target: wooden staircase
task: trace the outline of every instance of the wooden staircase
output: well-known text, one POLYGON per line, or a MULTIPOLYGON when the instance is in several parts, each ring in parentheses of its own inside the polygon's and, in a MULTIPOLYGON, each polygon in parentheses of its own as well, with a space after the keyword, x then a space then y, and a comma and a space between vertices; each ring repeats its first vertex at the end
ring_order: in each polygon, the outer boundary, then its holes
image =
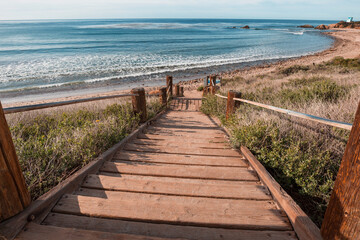
POLYGON ((96 174, 89 174, 75 192, 63 195, 41 223, 30 223, 22 230, 17 239, 132 239, 192 239, 197 240, 226 239, 298 239, 285 213, 274 200, 267 187, 259 178, 257 172, 250 167, 249 163, 239 151, 231 148, 226 133, 210 118, 198 111, 202 100, 181 98, 172 102, 171 109, 160 117, 121 149, 110 160, 105 162, 96 174))

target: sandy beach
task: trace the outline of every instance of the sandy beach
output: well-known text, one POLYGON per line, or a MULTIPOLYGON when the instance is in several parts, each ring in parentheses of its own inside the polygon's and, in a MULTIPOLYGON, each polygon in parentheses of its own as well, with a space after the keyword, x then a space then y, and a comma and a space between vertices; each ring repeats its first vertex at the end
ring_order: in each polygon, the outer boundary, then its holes
MULTIPOLYGON (((254 76, 269 73, 279 68, 288 67, 292 65, 307 65, 315 63, 315 64, 328 61, 337 56, 341 56, 345 58, 355 58, 360 56, 360 29, 337 29, 333 31, 324 33, 334 38, 335 41, 332 47, 322 52, 311 55, 279 61, 271 64, 265 64, 258 66, 245 68, 229 72, 220 72, 218 73, 221 77, 226 78, 240 76, 246 77, 247 76, 254 76)), ((99 93, 57 98, 43 100, 3 104, 3 107, 12 107, 52 102, 72 100, 84 98, 88 98, 121 94, 125 93, 129 93, 130 89, 118 91, 110 91, 99 93)), ((197 97, 202 95, 195 90, 202 84, 202 79, 196 79, 179 83, 185 88, 185 96, 192 97, 197 97)), ((158 89, 158 85, 157 87, 145 87, 146 91, 149 92, 158 89)), ((164 80, 164 87, 165 85, 165 78, 164 80)))

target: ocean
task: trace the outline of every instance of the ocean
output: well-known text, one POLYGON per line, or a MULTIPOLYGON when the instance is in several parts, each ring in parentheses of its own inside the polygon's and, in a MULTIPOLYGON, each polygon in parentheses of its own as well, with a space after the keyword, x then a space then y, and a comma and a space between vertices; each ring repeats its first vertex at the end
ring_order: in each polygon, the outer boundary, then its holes
POLYGON ((306 55, 322 51, 330 47, 334 40, 322 34, 318 30, 297 28, 297 26, 305 24, 317 25, 335 23, 330 21, 278 20, 207 19, 105 19, 101 20, 64 20, 0 21, 0 101, 7 102, 36 99, 46 96, 52 98, 57 91, 56 97, 92 92, 118 90, 136 86, 154 86, 163 83, 166 75, 173 75, 176 81, 196 78, 221 71, 226 71, 256 64, 306 55), (251 29, 240 29, 246 25, 251 29))

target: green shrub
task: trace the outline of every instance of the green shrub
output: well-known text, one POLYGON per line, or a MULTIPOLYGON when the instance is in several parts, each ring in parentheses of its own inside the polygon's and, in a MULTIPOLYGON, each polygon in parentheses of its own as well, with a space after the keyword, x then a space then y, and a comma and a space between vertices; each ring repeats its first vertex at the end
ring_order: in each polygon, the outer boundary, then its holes
POLYGON ((288 76, 289 76, 298 72, 302 71, 306 71, 310 70, 310 67, 308 66, 292 65, 294 66, 291 66, 287 68, 280 70, 280 73, 285 75, 288 76))
POLYGON ((342 57, 336 57, 330 61, 325 64, 327 65, 334 66, 338 66, 346 68, 350 68, 360 70, 360 58, 350 59, 346 59, 342 57))
POLYGON ((197 91, 203 91, 204 87, 203 86, 199 86, 197 89, 197 91))

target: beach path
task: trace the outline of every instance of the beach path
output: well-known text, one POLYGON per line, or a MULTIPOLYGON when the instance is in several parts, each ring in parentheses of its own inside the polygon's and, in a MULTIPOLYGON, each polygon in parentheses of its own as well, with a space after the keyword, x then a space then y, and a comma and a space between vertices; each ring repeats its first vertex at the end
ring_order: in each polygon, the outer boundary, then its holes
POLYGON ((104 162, 97 173, 89 174, 73 194, 64 194, 40 223, 28 223, 16 239, 170 239, 195 239, 199 240, 224 239, 298 239, 285 212, 275 201, 268 188, 260 179, 256 172, 240 152, 231 147, 227 134, 215 121, 199 111, 201 98, 179 98, 171 102, 171 108, 130 141, 109 160, 104 162))

